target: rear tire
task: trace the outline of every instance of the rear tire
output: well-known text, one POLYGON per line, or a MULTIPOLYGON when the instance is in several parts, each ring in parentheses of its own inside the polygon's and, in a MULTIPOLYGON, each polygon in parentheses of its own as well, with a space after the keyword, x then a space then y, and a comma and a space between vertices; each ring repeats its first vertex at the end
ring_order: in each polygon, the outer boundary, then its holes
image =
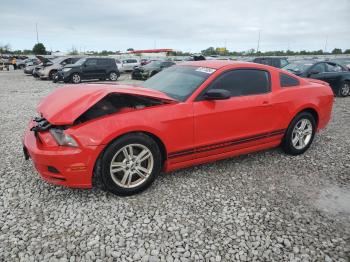
POLYGON ((79 74, 77 73, 73 73, 71 77, 71 82, 75 84, 77 84, 81 82, 81 78, 79 74))
POLYGON ((113 71, 109 73, 109 77, 108 77, 110 81, 117 81, 118 78, 118 74, 114 71, 113 71))
POLYGON ((343 81, 338 91, 338 94, 336 94, 340 97, 345 97, 350 95, 350 82, 346 81, 343 81))
POLYGON ((311 145, 313 141, 315 135, 316 129, 316 122, 314 118, 310 113, 306 112, 302 112, 295 117, 291 122, 283 139, 281 146, 284 151, 288 154, 293 155, 299 155, 305 153, 311 145))
POLYGON ((161 170, 161 155, 160 150, 156 142, 150 137, 142 133, 131 133, 123 136, 112 142, 105 150, 101 158, 101 167, 97 176, 107 190, 116 195, 130 195, 138 193, 144 190, 151 185, 161 170))

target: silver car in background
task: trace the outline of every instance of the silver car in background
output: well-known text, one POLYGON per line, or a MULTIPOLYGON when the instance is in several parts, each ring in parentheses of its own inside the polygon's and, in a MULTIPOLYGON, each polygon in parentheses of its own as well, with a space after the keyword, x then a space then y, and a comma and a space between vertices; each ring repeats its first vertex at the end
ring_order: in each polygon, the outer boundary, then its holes
POLYGON ((122 59, 121 61, 121 64, 118 65, 118 62, 117 65, 120 72, 124 72, 133 71, 133 70, 136 66, 140 66, 140 61, 134 58, 130 58, 126 59, 122 59))
POLYGON ((60 57, 53 59, 46 59, 48 58, 43 59, 38 57, 41 61, 42 59, 43 64, 41 67, 37 69, 37 74, 40 79, 48 79, 53 80, 57 74, 58 70, 69 64, 73 64, 83 57, 70 56, 72 57, 60 57))

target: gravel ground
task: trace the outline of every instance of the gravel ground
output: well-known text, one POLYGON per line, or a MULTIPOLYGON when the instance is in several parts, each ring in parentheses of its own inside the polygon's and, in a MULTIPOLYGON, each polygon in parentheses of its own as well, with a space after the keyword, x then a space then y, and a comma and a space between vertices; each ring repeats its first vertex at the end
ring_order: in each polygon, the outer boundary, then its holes
MULTIPOLYGON (((20 71, 0 72, 0 118, 1 122, 0 143, 0 261, 209 261, 349 261, 350 241, 350 98, 336 100, 333 119, 328 128, 317 135, 313 145, 306 154, 296 157, 286 156, 279 148, 216 162, 161 175, 150 189, 136 196, 121 198, 96 189, 90 190, 70 189, 51 185, 41 180, 30 161, 25 161, 22 154, 21 139, 29 118, 35 114, 35 107, 39 100, 53 90, 62 86, 46 81, 36 80, 20 71)), ((129 76, 123 76, 121 82, 130 82, 129 76)))

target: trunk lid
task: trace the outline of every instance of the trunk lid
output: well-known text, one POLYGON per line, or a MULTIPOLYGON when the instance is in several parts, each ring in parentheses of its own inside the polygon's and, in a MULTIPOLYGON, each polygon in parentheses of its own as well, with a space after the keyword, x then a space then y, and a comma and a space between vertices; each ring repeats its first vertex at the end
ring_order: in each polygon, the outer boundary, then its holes
POLYGON ((327 86, 329 86, 329 83, 326 82, 321 80, 309 78, 303 78, 306 80, 310 83, 317 84, 321 84, 327 86))
POLYGON ((54 125, 72 125, 76 119, 103 98, 110 94, 125 94, 148 97, 157 99, 168 102, 176 102, 176 100, 159 91, 149 89, 130 85, 100 84, 81 84, 77 85, 68 85, 62 88, 57 89, 44 98, 39 104, 37 110, 48 122, 54 125))

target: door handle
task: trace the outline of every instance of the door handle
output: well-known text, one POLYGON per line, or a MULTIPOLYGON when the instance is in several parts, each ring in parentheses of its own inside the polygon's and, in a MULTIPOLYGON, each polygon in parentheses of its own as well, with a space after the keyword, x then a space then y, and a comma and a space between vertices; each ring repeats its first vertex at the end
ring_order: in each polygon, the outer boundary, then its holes
POLYGON ((262 104, 264 105, 268 105, 269 103, 269 101, 263 101, 262 104))

